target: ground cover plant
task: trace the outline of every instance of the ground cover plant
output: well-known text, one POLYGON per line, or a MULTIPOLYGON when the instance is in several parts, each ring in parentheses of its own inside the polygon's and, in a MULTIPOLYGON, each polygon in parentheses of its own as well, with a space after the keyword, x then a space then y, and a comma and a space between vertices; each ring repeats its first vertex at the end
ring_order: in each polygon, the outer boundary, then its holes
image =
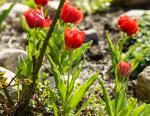
MULTIPOLYGON (((80 84, 77 83, 81 73, 86 65, 85 62, 86 53, 92 44, 92 39, 88 42, 84 44, 86 33, 78 28, 79 24, 84 20, 84 13, 78 8, 72 4, 72 1, 68 0, 60 0, 54 17, 49 17, 50 10, 45 7, 49 1, 47 0, 33 0, 30 4, 30 8, 23 13, 20 17, 20 23, 26 34, 27 45, 26 49, 27 54, 24 58, 23 56, 18 57, 19 61, 15 70, 15 75, 8 84, 7 79, 4 75, 6 73, 0 70, 0 101, 6 105, 2 105, 2 115, 19 116, 37 115, 70 116, 74 115, 78 116, 83 115, 103 116, 103 115, 114 116, 150 116, 150 105, 138 100, 137 98, 129 97, 127 93, 130 79, 130 75, 138 70, 139 67, 147 62, 149 57, 149 48, 148 41, 149 33, 147 33, 148 28, 147 24, 142 22, 148 19, 146 13, 140 20, 124 15, 119 16, 117 27, 121 36, 114 44, 107 30, 105 30, 106 40, 111 58, 111 72, 113 73, 114 81, 113 80, 114 86, 113 95, 111 96, 104 83, 103 78, 105 78, 105 74, 101 70, 97 69, 93 74, 88 76, 84 83, 80 84), (132 45, 124 52, 125 44, 133 40, 135 40, 134 44, 132 45), (43 68, 46 63, 47 67, 47 71, 43 68)), ((4 21, 6 17, 15 5, 17 1, 15 1, 10 7, 1 14, 0 19, 0 23, 4 21)), ((107 3, 111 1, 103 1, 107 3)), ((96 9, 101 7, 97 6, 96 9)))

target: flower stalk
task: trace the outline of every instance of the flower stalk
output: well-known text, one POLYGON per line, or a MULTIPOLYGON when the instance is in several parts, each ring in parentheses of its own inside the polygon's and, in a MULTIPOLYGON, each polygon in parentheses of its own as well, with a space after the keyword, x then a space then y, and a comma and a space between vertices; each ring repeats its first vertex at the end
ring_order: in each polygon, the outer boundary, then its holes
POLYGON ((4 88, 3 91, 8 101, 9 106, 12 107, 14 104, 13 100, 12 100, 11 96, 10 96, 8 91, 7 88, 4 88))

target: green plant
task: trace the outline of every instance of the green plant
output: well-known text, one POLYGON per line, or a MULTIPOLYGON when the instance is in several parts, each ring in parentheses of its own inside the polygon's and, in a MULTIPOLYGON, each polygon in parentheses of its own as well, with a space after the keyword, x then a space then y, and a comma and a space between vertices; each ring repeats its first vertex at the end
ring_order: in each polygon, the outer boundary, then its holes
POLYGON ((84 11, 89 14, 94 13, 97 11, 101 11, 106 10, 112 1, 113 0, 93 0, 95 1, 91 0, 77 0, 76 3, 79 7, 80 8, 84 11))
MULTIPOLYGON (((139 64, 139 62, 144 60, 144 58, 148 52, 147 46, 140 46, 141 44, 137 43, 130 47, 126 54, 123 54, 122 49, 123 51, 123 46, 127 41, 128 40, 132 39, 132 34, 136 34, 138 32, 138 28, 137 21, 134 19, 129 18, 131 17, 126 16, 123 16, 119 17, 118 25, 121 30, 122 31, 123 31, 121 38, 114 44, 113 44, 109 35, 107 31, 106 33, 106 37, 111 54, 111 58, 112 64, 113 69, 115 78, 115 94, 113 100, 111 100, 109 95, 101 79, 99 79, 99 83, 101 86, 103 90, 104 97, 104 101, 106 105, 106 109, 109 116, 130 116, 134 115, 138 116, 143 115, 143 114, 147 116, 150 115, 150 111, 147 110, 150 106, 149 104, 145 104, 139 105, 136 99, 132 98, 127 98, 128 82, 131 71, 134 71, 139 64), (144 51, 140 51, 142 50, 137 48, 140 47, 141 48, 145 47, 144 51), (125 62, 130 62, 130 64, 129 64, 125 62), (136 56, 137 57, 132 57, 132 56, 136 56)), ((134 38, 136 37, 138 36, 134 36, 134 38)))
MULTIPOLYGON (((57 11, 53 21, 48 16, 46 17, 44 16, 44 12, 42 8, 40 9, 36 8, 27 10, 24 14, 26 21, 24 21, 24 18, 21 18, 20 21, 23 27, 27 34, 27 38, 28 42, 27 50, 28 56, 26 57, 20 57, 20 61, 16 69, 16 75, 14 79, 17 87, 17 98, 12 98, 8 91, 4 91, 6 94, 11 110, 8 115, 24 115, 27 111, 31 112, 30 107, 35 108, 36 105, 39 104, 39 99, 34 99, 36 98, 34 95, 41 93, 41 95, 39 95, 43 102, 41 105, 49 105, 45 108, 53 109, 53 114, 57 116, 58 115, 62 115, 67 116, 78 113, 78 114, 89 104, 92 99, 87 100, 81 109, 77 109, 80 110, 76 112, 76 108, 78 104, 86 94, 91 85, 95 82, 98 76, 98 73, 96 73, 92 76, 82 85, 76 90, 75 85, 76 80, 79 76, 81 71, 82 71, 84 62, 81 62, 81 59, 84 58, 84 54, 90 46, 91 42, 83 44, 83 41, 85 36, 85 32, 80 31, 77 29, 70 29, 75 27, 76 21, 79 23, 83 17, 76 17, 75 23, 73 19, 70 23, 74 23, 72 25, 64 22, 63 19, 61 21, 59 18, 61 10, 65 1, 66 0, 61 0, 57 11), (46 74, 40 71, 43 61, 50 63, 48 69, 53 73, 53 77, 55 82, 54 87, 46 86, 51 82, 45 81, 45 77, 40 76, 46 74), (41 81, 41 79, 44 79, 43 86, 41 81), (64 76, 67 75, 67 79, 65 81, 64 76), (39 92, 39 88, 43 90, 43 92, 39 92), (69 46, 65 43, 68 42, 69 46), (67 31, 66 30, 67 27, 69 27, 67 31), (46 27, 50 26, 49 29, 46 27), (56 103, 59 102, 59 104, 56 103)), ((82 12, 76 12, 76 8, 72 7, 71 14, 75 16, 82 12)), ((4 90, 6 88, 1 88, 4 90)), ((11 86, 7 86, 7 88, 11 86)))

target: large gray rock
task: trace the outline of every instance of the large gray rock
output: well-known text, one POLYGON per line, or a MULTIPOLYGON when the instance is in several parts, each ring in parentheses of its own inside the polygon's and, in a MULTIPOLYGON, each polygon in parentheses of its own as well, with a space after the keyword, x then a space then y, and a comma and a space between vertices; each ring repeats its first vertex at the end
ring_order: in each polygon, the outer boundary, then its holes
POLYGON ((135 89, 136 95, 137 97, 143 100, 149 100, 150 102, 150 66, 149 66, 145 68, 138 76, 135 89))
POLYGON ((10 70, 14 72, 16 68, 18 61, 18 57, 21 56, 26 57, 27 55, 28 54, 24 51, 19 49, 0 49, 0 66, 1 66, 10 70))
POLYGON ((146 4, 146 6, 149 2, 150 4, 150 0, 113 0, 113 4, 116 5, 130 6, 137 6, 146 4))

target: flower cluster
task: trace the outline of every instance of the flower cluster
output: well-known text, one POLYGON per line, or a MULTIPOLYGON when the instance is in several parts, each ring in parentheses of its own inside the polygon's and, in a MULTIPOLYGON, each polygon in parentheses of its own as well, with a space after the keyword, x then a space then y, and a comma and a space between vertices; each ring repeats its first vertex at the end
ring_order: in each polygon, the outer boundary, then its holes
MULTIPOLYGON (((24 15, 27 23, 30 28, 38 28, 36 27, 44 28, 49 27, 51 25, 52 21, 49 16, 46 19, 44 16, 43 10, 41 9, 35 8, 37 9, 30 9, 25 12, 24 15)), ((64 4, 63 8, 61 10, 60 18, 64 21, 62 22, 69 23, 77 24, 80 23, 83 19, 83 13, 75 7, 71 6, 70 1, 66 1, 64 4)), ((66 28, 64 33, 65 39, 66 48, 76 48, 81 47, 84 41, 85 33, 83 32, 81 32, 77 29, 72 29, 69 27, 67 28, 66 28)), ((35 0, 35 2, 37 5, 41 5, 43 6, 47 4, 48 2, 48 0, 35 0)))

